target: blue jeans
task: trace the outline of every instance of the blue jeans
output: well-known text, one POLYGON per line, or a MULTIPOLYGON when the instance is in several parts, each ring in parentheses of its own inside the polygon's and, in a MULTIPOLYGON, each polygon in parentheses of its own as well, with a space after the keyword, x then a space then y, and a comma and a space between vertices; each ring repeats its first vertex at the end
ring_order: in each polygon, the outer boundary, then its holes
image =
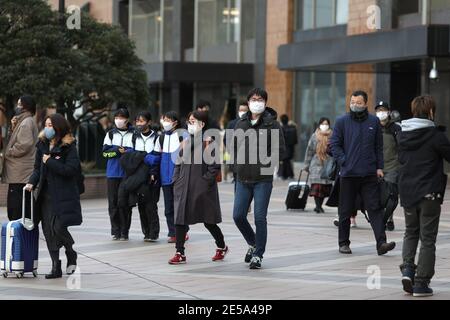
POLYGON ((236 181, 236 191, 234 204, 233 217, 236 225, 244 237, 249 246, 256 246, 256 250, 253 255, 263 258, 267 241, 267 212, 273 185, 272 182, 244 183, 236 181), (247 219, 249 205, 253 197, 254 201, 254 214, 256 230, 256 234, 247 219))

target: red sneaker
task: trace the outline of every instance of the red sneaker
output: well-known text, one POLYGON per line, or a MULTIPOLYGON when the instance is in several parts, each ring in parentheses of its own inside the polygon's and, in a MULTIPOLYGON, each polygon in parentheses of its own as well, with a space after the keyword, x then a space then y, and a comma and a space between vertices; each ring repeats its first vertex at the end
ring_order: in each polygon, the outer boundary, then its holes
POLYGON ((186 232, 185 241, 188 241, 189 239, 189 234, 187 233, 186 232))
POLYGON ((176 243, 176 237, 169 237, 168 239, 168 243, 176 243))
POLYGON ((212 257, 212 261, 217 261, 222 260, 224 259, 226 254, 227 254, 229 250, 228 246, 225 246, 225 248, 221 249, 220 248, 216 249, 216 253, 215 256, 212 257))
POLYGON ((182 264, 186 264, 186 256, 181 254, 182 253, 177 252, 176 253, 168 262, 169 264, 174 265, 182 264))

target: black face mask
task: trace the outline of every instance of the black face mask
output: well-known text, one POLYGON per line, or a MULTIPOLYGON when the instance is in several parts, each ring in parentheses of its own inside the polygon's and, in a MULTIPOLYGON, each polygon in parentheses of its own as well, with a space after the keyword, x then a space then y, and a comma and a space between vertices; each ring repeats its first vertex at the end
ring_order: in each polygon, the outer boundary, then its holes
POLYGON ((137 127, 136 125, 136 129, 139 133, 143 133, 150 127, 147 125, 138 125, 137 127))
POLYGON ((361 112, 357 112, 351 111, 350 112, 352 119, 356 121, 361 122, 365 121, 368 117, 369 114, 367 108, 365 110, 361 112))
POLYGON ((24 112, 24 109, 22 108, 16 107, 14 110, 15 115, 17 116, 24 112))

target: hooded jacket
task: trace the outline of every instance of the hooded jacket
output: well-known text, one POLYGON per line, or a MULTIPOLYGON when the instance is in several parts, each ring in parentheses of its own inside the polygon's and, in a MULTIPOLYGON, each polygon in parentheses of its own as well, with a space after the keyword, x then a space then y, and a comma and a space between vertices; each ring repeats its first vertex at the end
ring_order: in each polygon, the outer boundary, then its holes
POLYGON ((250 111, 239 119, 235 127, 235 132, 233 138, 237 148, 237 152, 234 156, 234 166, 238 181, 245 183, 270 182, 273 181, 273 171, 268 169, 272 166, 278 166, 280 160, 284 158, 286 147, 283 132, 277 118, 277 112, 271 108, 267 107, 254 125, 251 122, 251 113, 250 111), (271 130, 278 130, 278 145, 272 147, 271 130), (260 150, 264 145, 264 138, 267 141, 266 150, 260 150), (255 130, 256 135, 252 135, 249 129, 255 130), (239 134, 239 129, 244 131, 245 135, 239 134), (267 137, 263 136, 267 132, 267 137), (265 168, 267 172, 263 172, 265 168))
POLYGON ((399 159, 400 164, 399 175, 399 189, 401 204, 404 208, 409 208, 418 204, 425 195, 432 193, 440 193, 443 197, 445 190, 447 181, 447 177, 444 173, 443 166, 443 158, 450 163, 450 143, 444 132, 445 132, 445 127, 436 127, 432 121, 425 119, 413 118, 401 122, 402 131, 398 135, 399 159))

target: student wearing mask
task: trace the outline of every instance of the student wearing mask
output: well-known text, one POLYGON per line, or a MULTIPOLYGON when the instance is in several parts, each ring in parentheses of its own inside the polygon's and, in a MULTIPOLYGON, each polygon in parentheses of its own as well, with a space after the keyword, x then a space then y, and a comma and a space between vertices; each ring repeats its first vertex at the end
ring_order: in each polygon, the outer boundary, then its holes
MULTIPOLYGON (((155 144, 154 152, 158 159, 151 155, 145 160, 149 163, 157 164, 159 160, 160 168, 160 182, 163 189, 165 213, 168 229, 168 243, 175 243, 176 237, 174 219, 174 205, 173 182, 173 175, 177 158, 183 138, 177 130, 180 128, 180 122, 178 114, 174 111, 169 111, 163 115, 161 124, 162 126, 162 132, 155 144)), ((189 238, 187 233, 184 239, 188 240, 189 238)))
MULTIPOLYGON (((144 162, 148 167, 149 173, 143 185, 138 193, 138 208, 140 216, 141 228, 144 235, 144 242, 153 242, 157 241, 159 237, 160 227, 158 213, 158 203, 160 195, 159 161, 144 161, 144 162)), ((151 129, 152 119, 151 114, 147 111, 142 111, 137 114, 135 122, 135 132, 133 138, 134 151, 145 154, 146 156, 153 154, 155 144, 159 134, 151 129)))
POLYGON ((108 159, 106 172, 108 191, 108 207, 111 225, 111 230, 112 240, 128 241, 128 233, 131 223, 131 217, 132 211, 131 207, 121 208, 118 206, 119 186, 125 176, 125 172, 120 164, 120 157, 128 150, 133 150, 132 138, 134 130, 129 121, 129 111, 125 108, 120 108, 115 112, 114 119, 115 127, 108 132, 105 137, 103 147, 103 156, 108 159))
POLYGON ((222 220, 216 176, 220 173, 220 163, 208 163, 203 155, 209 147, 214 149, 216 143, 211 138, 204 136, 207 125, 208 118, 205 112, 194 111, 188 115, 188 127, 189 137, 183 143, 173 177, 174 185, 174 199, 176 234, 176 254, 169 260, 169 264, 182 264, 186 263, 186 258, 184 244, 189 225, 199 223, 203 223, 206 228, 214 238, 217 248, 216 253, 212 258, 213 261, 219 261, 224 259, 229 250, 225 243, 223 234, 218 225, 222 220), (201 160, 200 163, 196 163, 197 158, 201 160))

